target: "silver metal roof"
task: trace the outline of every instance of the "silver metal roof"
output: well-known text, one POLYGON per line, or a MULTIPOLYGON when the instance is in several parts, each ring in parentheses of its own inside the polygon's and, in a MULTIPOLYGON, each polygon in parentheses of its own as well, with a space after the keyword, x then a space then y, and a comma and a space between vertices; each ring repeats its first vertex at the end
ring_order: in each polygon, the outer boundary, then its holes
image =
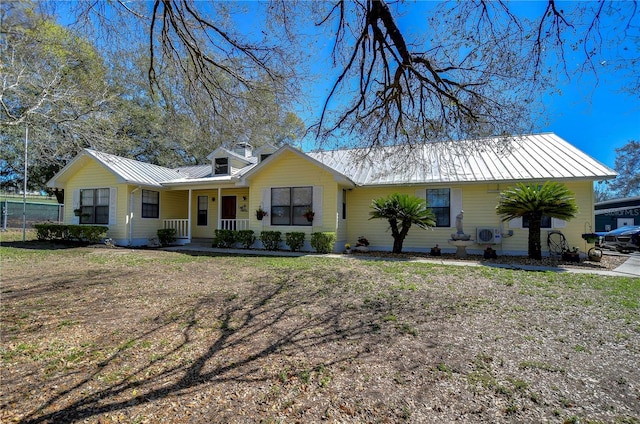
POLYGON ((134 160, 89 149, 85 149, 85 152, 93 157, 100 163, 118 176, 124 182, 134 184, 161 187, 160 181, 172 180, 182 178, 185 176, 174 170, 167 168, 134 160))
MULTIPOLYGON (((617 175, 613 170, 587 155, 553 133, 486 139, 475 141, 437 142, 409 147, 403 146, 378 148, 369 150, 359 149, 324 151, 306 153, 294 151, 302 156, 306 155, 357 185, 386 185, 440 183, 487 182, 576 179, 599 180, 613 178, 617 175)), ((203 184, 235 181, 259 165, 251 163, 241 169, 233 169, 232 175, 222 176, 211 176, 211 164, 170 169, 85 148, 84 154, 91 156, 126 183, 159 187, 195 183, 203 184)), ((54 186, 57 179, 79 158, 75 158, 49 182, 54 186)), ((268 166, 269 158, 263 164, 268 166)), ((284 150, 285 146, 273 155, 284 150)))
POLYGON ((205 165, 185 166, 172 169, 181 174, 183 178, 201 178, 208 177, 212 175, 212 164, 207 164, 205 165))
POLYGON ((519 180, 578 179, 600 180, 616 177, 615 171, 584 153, 553 133, 545 133, 533 135, 486 139, 474 141, 437 142, 411 147, 387 147, 369 151, 360 149, 313 152, 308 155, 350 178, 358 185, 378 185, 471 182, 493 182, 519 180))

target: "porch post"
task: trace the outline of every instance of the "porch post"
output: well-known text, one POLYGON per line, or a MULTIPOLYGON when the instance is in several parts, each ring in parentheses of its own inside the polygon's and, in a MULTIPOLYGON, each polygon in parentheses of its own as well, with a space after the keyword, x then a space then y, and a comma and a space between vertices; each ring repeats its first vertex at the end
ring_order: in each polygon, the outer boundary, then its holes
POLYGON ((188 226, 187 233, 188 241, 190 244, 191 240, 191 230, 192 204, 192 189, 189 189, 188 194, 188 217, 187 226, 188 226))
POLYGON ((221 229, 221 202, 222 204, 221 197, 221 187, 218 187, 218 191, 217 198, 218 196, 217 209, 217 225, 216 229, 221 229))

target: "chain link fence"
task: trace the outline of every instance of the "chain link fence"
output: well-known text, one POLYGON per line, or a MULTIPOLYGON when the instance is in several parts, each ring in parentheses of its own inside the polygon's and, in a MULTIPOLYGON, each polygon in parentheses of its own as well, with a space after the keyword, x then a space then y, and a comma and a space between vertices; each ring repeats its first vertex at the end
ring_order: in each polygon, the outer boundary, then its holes
MULTIPOLYGON (((55 203, 28 202, 26 204, 26 226, 31 228, 32 224, 46 222, 61 223, 63 218, 63 205, 55 203)), ((3 200, 0 205, 2 209, 1 214, 1 219, 0 223, 3 230, 10 228, 22 228, 23 222, 23 213, 25 204, 21 201, 9 200, 3 200)))

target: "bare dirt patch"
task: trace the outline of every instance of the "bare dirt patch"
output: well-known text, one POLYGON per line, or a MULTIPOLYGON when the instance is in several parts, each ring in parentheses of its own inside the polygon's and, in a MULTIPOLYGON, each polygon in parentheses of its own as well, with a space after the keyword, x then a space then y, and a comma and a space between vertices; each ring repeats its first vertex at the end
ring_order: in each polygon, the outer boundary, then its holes
POLYGON ((0 422, 41 422, 437 422, 448 421, 485 422, 590 420, 608 422, 634 422, 640 419, 640 356, 639 279, 577 274, 528 272, 484 267, 472 268, 391 261, 338 260, 318 257, 280 258, 210 256, 147 250, 78 248, 52 250, 2 248, 2 344, 0 422))

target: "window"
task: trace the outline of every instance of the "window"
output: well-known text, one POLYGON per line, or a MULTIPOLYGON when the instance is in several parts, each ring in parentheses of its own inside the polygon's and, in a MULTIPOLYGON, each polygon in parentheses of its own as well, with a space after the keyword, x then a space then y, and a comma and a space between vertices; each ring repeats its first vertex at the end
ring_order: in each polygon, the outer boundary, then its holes
POLYGON ((225 158, 215 158, 215 169, 214 171, 215 175, 228 175, 229 173, 229 163, 228 158, 224 157, 225 158))
POLYGON ((159 218, 159 192, 155 191, 147 190, 142 190, 142 209, 141 216, 144 218, 159 218))
POLYGON ((206 226, 208 223, 208 196, 198 196, 197 213, 197 226, 206 226))
MULTIPOLYGON (((541 224, 541 228, 552 228, 552 221, 551 217, 544 215, 542 217, 541 224)), ((529 228, 529 221, 528 217, 524 216, 523 215, 522 223, 522 227, 525 228, 529 228)))
POLYGON ((426 200, 429 206, 432 210, 436 218, 436 227, 451 227, 450 216, 450 188, 444 188, 442 189, 426 189, 426 200))
POLYGON ((99 189, 86 189, 80 190, 80 224, 109 224, 109 196, 110 190, 107 188, 101 188, 99 189))
POLYGON ((312 205, 313 191, 312 187, 289 187, 285 188, 271 188, 271 225, 286 225, 309 226, 312 224, 303 215, 305 211, 312 209, 312 205))
POLYGON ((346 201, 347 194, 347 190, 343 189, 342 192, 342 218, 343 220, 346 219, 347 207, 346 201))

